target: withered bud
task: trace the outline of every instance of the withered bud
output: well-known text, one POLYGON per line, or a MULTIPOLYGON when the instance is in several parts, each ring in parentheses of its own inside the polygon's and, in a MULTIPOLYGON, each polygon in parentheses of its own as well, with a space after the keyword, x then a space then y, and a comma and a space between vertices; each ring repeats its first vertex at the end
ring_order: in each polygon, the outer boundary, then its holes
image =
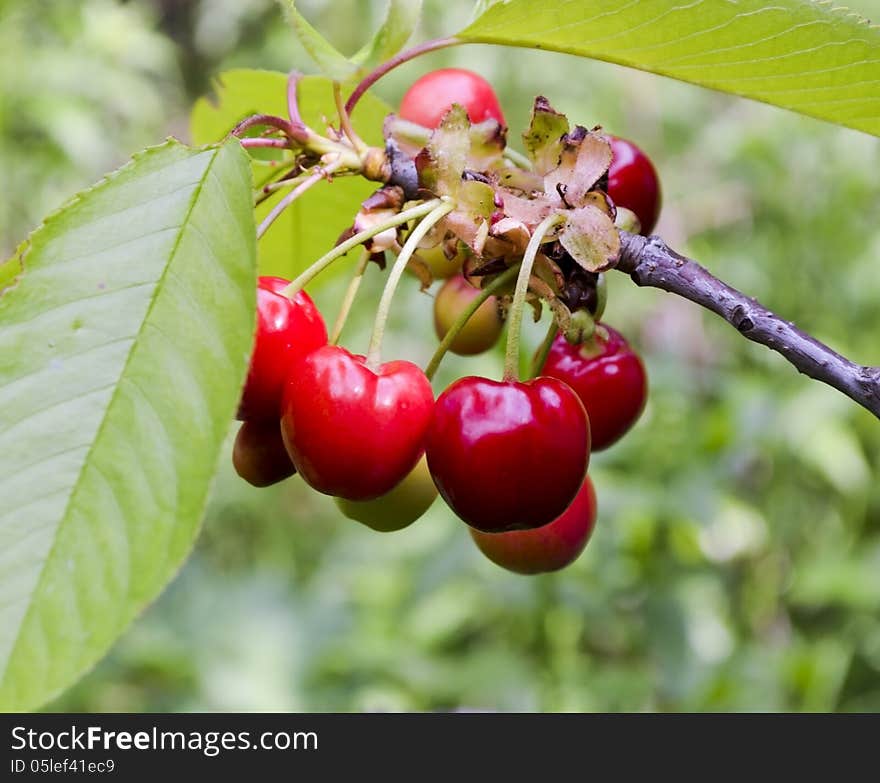
POLYGON ((404 192, 401 187, 394 185, 386 185, 375 192, 361 203, 364 211, 391 210, 399 211, 403 205, 405 198, 404 192))

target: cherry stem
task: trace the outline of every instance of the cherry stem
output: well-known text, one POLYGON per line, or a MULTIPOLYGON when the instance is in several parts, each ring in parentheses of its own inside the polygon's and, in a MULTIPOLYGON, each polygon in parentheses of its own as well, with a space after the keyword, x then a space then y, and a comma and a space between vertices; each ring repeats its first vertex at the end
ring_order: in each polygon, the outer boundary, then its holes
POLYGON ((441 201, 410 233, 391 269, 377 309, 373 330, 365 363, 367 367, 375 371, 380 363, 381 346, 393 298, 401 278, 413 254, 421 241, 434 226, 456 207, 452 202, 441 201))
POLYGON ((304 77, 297 71, 291 71, 288 76, 287 83, 287 105, 290 121, 282 120, 287 126, 286 132, 289 137, 307 151, 316 155, 323 155, 334 152, 347 159, 347 166, 359 171, 362 167, 361 159, 367 147, 361 142, 363 149, 359 149, 352 140, 356 155, 345 155, 346 151, 350 151, 347 145, 340 144, 337 140, 326 139, 318 134, 305 124, 300 113, 298 98, 299 81, 304 77))
POLYGON ((296 165, 296 159, 292 157, 281 161, 266 161, 262 162, 267 166, 268 171, 256 184, 255 190, 260 191, 274 181, 281 181, 291 178, 293 175, 290 170, 296 165), (283 175, 279 178, 279 174, 283 175))
POLYGON ((593 317, 596 322, 602 319, 607 303, 607 281, 604 274, 600 273, 596 284, 597 302, 596 308, 593 317))
POLYGON ((524 305, 529 286, 532 268, 542 243, 549 232, 565 218, 559 214, 554 212, 544 218, 534 231, 527 246, 517 279, 510 312, 504 371, 504 381, 516 381, 519 376, 518 368, 520 347, 520 336, 524 305))
POLYGON ((301 73, 297 71, 291 71, 288 76, 287 85, 287 100, 288 112, 291 124, 305 129, 305 125, 301 117, 298 101, 298 86, 299 82, 302 77, 301 73))
POLYGON ((561 327, 566 340, 573 345, 583 345, 590 341, 594 336, 599 327, 595 318, 590 312, 585 309, 581 309, 572 314, 569 320, 567 327, 561 327))
POLYGON ((547 303, 553 314, 555 322, 559 328, 565 331, 569 328, 571 322, 572 314, 566 306, 557 296, 550 285, 544 280, 533 274, 530 278, 529 283, 529 290, 547 303))
POLYGON ((530 172, 533 169, 531 161, 523 154, 509 147, 505 147, 503 154, 503 156, 516 166, 530 172))
POLYGON ((461 313, 444 336, 431 359, 426 367, 425 372, 428 379, 432 380, 443 358, 448 351, 453 342, 469 320, 484 302, 503 288, 513 280, 517 273, 519 267, 515 265, 502 272, 475 297, 461 313))
POLYGON ((258 187, 255 199, 255 207, 269 198, 279 189, 297 186, 310 176, 309 171, 301 172, 297 175, 291 170, 286 172, 284 176, 275 180, 266 180, 263 184, 258 187))
POLYGON ((288 285, 282 292, 287 298, 292 298, 309 283, 335 261, 359 245, 382 232, 426 215, 436 208, 443 202, 439 199, 433 199, 397 214, 380 224, 370 227, 359 232, 337 245, 303 272, 288 285))
POLYGON ((230 135, 238 137, 244 131, 252 127, 259 126, 267 126, 275 128, 290 136, 293 129, 291 123, 283 118, 274 115, 262 114, 257 114, 246 118, 240 122, 230 131, 230 135))
POLYGON ((346 114, 350 116, 358 102, 365 92, 383 76, 398 66, 426 53, 466 42, 453 37, 437 39, 423 43, 402 52, 380 65, 359 83, 349 97, 344 107, 346 114))
POLYGON ((334 345, 338 342, 360 287, 365 272, 370 260, 370 252, 364 249, 356 267, 355 272, 347 288, 341 307, 334 324, 328 340, 329 344, 334 345))
POLYGON ((333 81, 333 92, 341 129, 347 139, 358 154, 362 154, 369 148, 356 132, 351 124, 349 115, 342 101, 341 88, 339 82, 333 81))
POLYGON ((533 379, 538 376, 546 361, 551 348, 559 331, 559 326, 556 321, 555 316, 551 320, 547 333, 536 354, 533 362, 530 375, 533 379))
POLYGON ((242 138, 240 142, 243 148, 269 148, 286 149, 290 147, 289 140, 257 137, 242 138))
POLYGON ((279 216, 304 193, 322 179, 328 178, 340 165, 337 161, 324 167, 316 167, 315 171, 297 186, 292 192, 288 194, 275 206, 261 223, 257 230, 257 239, 260 239, 279 216))

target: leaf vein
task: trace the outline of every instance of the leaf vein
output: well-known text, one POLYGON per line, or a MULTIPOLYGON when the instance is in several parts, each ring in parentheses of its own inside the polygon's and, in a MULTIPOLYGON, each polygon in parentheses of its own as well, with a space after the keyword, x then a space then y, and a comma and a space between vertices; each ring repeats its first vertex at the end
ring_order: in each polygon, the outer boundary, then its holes
MULTIPOLYGON (((217 160, 218 150, 214 149, 211 154, 211 158, 194 190, 177 238, 170 252, 168 261, 155 285, 148 309, 141 323, 140 333, 149 321, 150 315, 157 300, 156 292, 161 290, 169 269, 173 266, 178 248, 203 188, 208 173, 217 160)), ((1 685, 6 682, 9 662, 15 654, 21 634, 34 611, 33 596, 39 589, 45 576, 45 564, 52 560, 59 538, 57 531, 39 575, 28 599, 30 604, 22 621, 17 628, 2 668, 1 685)), ((78 478, 71 489, 66 507, 59 519, 59 528, 69 516, 71 508, 75 502, 85 469, 89 462, 89 457, 94 451, 96 444, 100 442, 102 432, 108 420, 108 416, 119 392, 117 388, 110 401, 87 454, 78 478)), ((119 377, 124 378, 136 349, 137 339, 135 339, 119 377)))

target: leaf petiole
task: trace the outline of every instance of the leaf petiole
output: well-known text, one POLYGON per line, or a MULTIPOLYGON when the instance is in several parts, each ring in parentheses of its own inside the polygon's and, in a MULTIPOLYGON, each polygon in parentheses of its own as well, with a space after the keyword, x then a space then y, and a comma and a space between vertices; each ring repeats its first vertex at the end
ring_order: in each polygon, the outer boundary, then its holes
POLYGON ((383 76, 398 66, 426 53, 459 44, 463 42, 453 36, 449 38, 437 39, 423 43, 402 52, 380 65, 365 77, 356 87, 349 97, 345 105, 345 112, 350 116, 358 102, 365 92, 383 76))

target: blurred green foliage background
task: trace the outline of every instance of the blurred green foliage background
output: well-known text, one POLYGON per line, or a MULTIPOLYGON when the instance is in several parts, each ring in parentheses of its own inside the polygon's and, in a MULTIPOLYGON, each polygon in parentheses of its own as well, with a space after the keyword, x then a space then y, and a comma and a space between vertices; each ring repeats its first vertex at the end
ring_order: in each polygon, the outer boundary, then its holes
MULTIPOLYGON (((461 524, 438 501, 426 517, 401 534, 380 535, 341 517, 332 503, 294 479, 270 490, 255 490, 237 478, 224 458, 196 552, 175 581, 88 677, 48 707, 55 710, 880 710, 880 423, 840 394, 800 376, 784 361, 690 304, 611 274, 607 319, 642 348, 653 384, 648 410, 634 431, 613 450, 594 456, 591 469, 601 505, 597 531, 581 560, 559 575, 528 579, 503 572, 479 555, 461 524)), ((880 364, 880 140, 777 110, 617 67, 552 53, 468 46, 425 57, 387 76, 376 91, 394 105, 414 77, 447 63, 472 68, 496 83, 516 142, 536 93, 545 95, 574 121, 630 137, 652 155, 664 181, 665 205, 658 233, 729 281, 860 363, 880 364)), ((0 9, 0 176, 0 248, 7 254, 48 211, 141 148, 171 134, 186 138, 189 106, 225 67, 315 70, 270 0, 5 0, 0 9)), ((379 0, 302 0, 301 9, 341 50, 354 51, 385 9, 379 0)), ((432 352, 431 299, 412 282, 396 307, 387 353, 424 363, 432 352)), ((420 40, 455 32, 471 15, 470 3, 427 0, 420 40)), ((351 348, 363 350, 383 275, 371 269, 363 297, 345 336, 351 348)), ((474 359, 447 358, 438 387, 463 373, 500 373, 500 354, 474 359)), ((332 320, 342 283, 318 291, 319 301, 332 320)), ((880 0, 857 0, 858 11, 880 17, 880 0)), ((530 324, 527 339, 535 346, 543 329, 530 324)))

